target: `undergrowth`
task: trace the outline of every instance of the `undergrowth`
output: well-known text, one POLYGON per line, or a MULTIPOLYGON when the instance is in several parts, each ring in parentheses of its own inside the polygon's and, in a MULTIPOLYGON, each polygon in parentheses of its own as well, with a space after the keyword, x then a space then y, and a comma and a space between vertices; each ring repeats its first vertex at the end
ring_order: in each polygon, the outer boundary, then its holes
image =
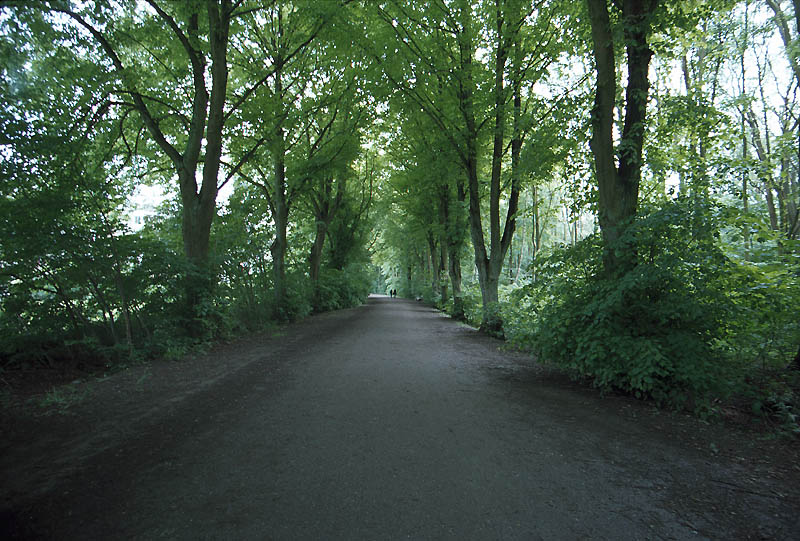
POLYGON ((602 243, 597 233, 569 247, 556 248, 537 268, 537 278, 512 291, 503 311, 509 342, 533 352, 540 360, 558 365, 577 378, 586 378, 603 391, 617 390, 673 408, 692 410, 702 416, 714 415, 716 404, 733 396, 748 396, 756 413, 776 418, 788 432, 797 432, 797 395, 794 387, 775 375, 767 381, 753 377, 759 371, 783 374, 800 340, 800 327, 793 307, 800 305, 799 277, 785 271, 786 266, 764 262, 744 261, 724 252, 718 239, 720 214, 710 213, 699 220, 685 201, 674 201, 641 216, 629 226, 617 249, 636 253, 636 263, 620 276, 607 277, 602 268, 602 243))

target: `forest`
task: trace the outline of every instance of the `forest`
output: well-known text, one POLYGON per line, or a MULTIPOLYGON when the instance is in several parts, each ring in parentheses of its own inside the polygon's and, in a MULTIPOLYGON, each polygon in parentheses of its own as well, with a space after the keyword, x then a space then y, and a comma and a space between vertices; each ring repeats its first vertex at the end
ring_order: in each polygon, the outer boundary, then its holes
POLYGON ((616 391, 706 416, 731 402, 796 434, 800 391, 800 102, 800 2, 796 0, 293 0, 0 0, 0 378, 70 369, 102 372, 141 362, 176 359, 223 341, 323 312, 362 304, 370 292, 424 301, 605 391, 616 391), (142 215, 142 193, 156 200, 142 215))

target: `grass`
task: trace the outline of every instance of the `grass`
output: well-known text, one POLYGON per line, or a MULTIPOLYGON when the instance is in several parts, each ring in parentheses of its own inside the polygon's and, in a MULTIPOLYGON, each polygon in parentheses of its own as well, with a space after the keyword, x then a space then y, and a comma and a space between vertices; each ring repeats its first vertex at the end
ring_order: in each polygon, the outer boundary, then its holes
POLYGON ((66 415, 70 413, 70 409, 75 405, 81 403, 88 396, 89 392, 87 386, 74 383, 56 386, 46 392, 41 396, 30 399, 45 415, 54 414, 66 415))

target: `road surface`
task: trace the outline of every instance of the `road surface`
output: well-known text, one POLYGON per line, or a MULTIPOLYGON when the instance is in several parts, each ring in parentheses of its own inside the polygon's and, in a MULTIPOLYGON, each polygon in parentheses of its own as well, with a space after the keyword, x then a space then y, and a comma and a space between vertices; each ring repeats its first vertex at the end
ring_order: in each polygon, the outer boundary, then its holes
POLYGON ((415 301, 374 296, 362 307, 317 316, 285 329, 281 335, 213 352, 201 359, 163 369, 138 368, 143 375, 95 383, 86 401, 67 414, 33 420, 36 432, 23 437, 17 424, 8 428, 18 441, 5 452, 2 521, 11 536, 65 539, 622 539, 793 538, 799 534, 797 480, 737 448, 736 440, 713 439, 699 422, 622 397, 604 397, 535 365, 531 360, 415 301))

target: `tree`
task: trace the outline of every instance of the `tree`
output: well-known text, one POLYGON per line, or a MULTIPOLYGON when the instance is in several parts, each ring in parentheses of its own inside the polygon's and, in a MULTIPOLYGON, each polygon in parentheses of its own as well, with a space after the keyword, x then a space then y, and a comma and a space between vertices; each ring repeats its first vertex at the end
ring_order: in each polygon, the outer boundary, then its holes
MULTIPOLYGON (((199 270, 188 275, 186 283, 188 307, 192 313, 209 293, 211 280, 208 270, 209 237, 215 214, 218 191, 232 176, 220 180, 226 121, 243 100, 234 103, 228 111, 228 53, 231 24, 241 13, 250 12, 253 7, 230 0, 207 0, 203 2, 172 4, 155 0, 146 0, 147 9, 137 11, 134 6, 109 1, 90 6, 74 6, 66 1, 42 2, 23 2, 12 6, 18 9, 43 9, 51 14, 50 25, 63 24, 58 15, 65 16, 90 37, 93 43, 86 42, 88 54, 97 55, 97 60, 108 66, 116 78, 117 86, 109 91, 103 111, 117 110, 121 124, 130 121, 130 112, 135 111, 155 146, 156 154, 167 159, 177 180, 181 199, 183 249, 188 261, 199 270)), ((138 143, 140 129, 135 127, 136 151, 141 152, 138 143)), ((247 97, 260 83, 256 83, 242 94, 247 97)), ((232 166, 233 172, 241 166, 241 162, 232 166)), ((245 152, 244 161, 252 154, 245 152)))
POLYGON ((391 185, 395 202, 411 220, 407 220, 411 234, 420 236, 427 249, 427 267, 434 301, 444 307, 448 301, 448 290, 445 275, 449 278, 453 296, 452 316, 457 319, 465 319, 461 283, 461 255, 468 229, 467 218, 465 210, 466 193, 463 173, 458 164, 458 159, 449 143, 439 134, 428 116, 402 95, 397 95, 391 105, 397 113, 395 124, 404 127, 396 132, 391 149, 392 162, 399 165, 399 170, 393 175, 391 185))
POLYGON ((305 161, 298 169, 296 174, 303 179, 305 188, 302 198, 308 211, 314 219, 314 239, 309 255, 309 275, 313 283, 318 281, 325 241, 329 228, 350 195, 348 191, 348 180, 357 175, 352 166, 361 151, 361 129, 370 122, 371 118, 363 104, 359 104, 354 91, 355 81, 352 73, 345 79, 340 74, 325 94, 338 97, 331 105, 317 111, 305 127, 304 137, 299 143, 305 154, 305 161), (344 84, 343 88, 336 87, 344 84))
POLYGON ((505 257, 513 237, 520 192, 519 158, 525 133, 522 127, 522 85, 531 85, 546 74, 546 68, 557 55, 553 7, 544 1, 523 8, 523 3, 515 0, 475 3, 467 0, 449 4, 438 0, 432 6, 393 2, 378 8, 378 17, 383 23, 383 32, 375 41, 379 44, 372 57, 382 66, 388 82, 425 113, 450 144, 462 169, 469 198, 468 219, 481 290, 483 310, 481 329, 492 334, 502 335, 502 321, 498 306, 498 285, 505 257), (486 201, 482 167, 487 134, 490 141, 488 196, 486 201), (511 174, 504 197, 503 167, 510 147, 511 153, 511 174), (484 224, 482 209, 484 201, 488 204, 488 223, 484 224), (501 224, 501 205, 506 202, 505 220, 501 224), (478 54, 480 46, 489 50, 487 55, 478 54), (483 226, 488 225, 488 244, 483 226), (487 26, 481 26, 478 21, 487 21, 487 26))
MULTIPOLYGON (((287 168, 291 161, 290 153, 311 130, 316 114, 335 109, 345 87, 337 84, 340 77, 348 78, 344 75, 345 58, 336 56, 336 47, 323 43, 322 34, 325 29, 345 21, 341 3, 297 2, 278 1, 262 11, 247 14, 243 18, 248 31, 240 45, 244 49, 243 60, 239 66, 244 80, 258 79, 260 84, 251 96, 241 95, 240 102, 248 97, 248 102, 241 112, 239 134, 242 140, 266 141, 265 152, 252 153, 247 167, 237 170, 245 179, 260 186, 269 203, 272 219, 275 223, 275 237, 270 247, 273 270, 273 284, 276 314, 285 313, 287 233, 293 200, 303 187, 306 177, 287 178, 287 168), (269 171, 262 165, 267 159, 271 162, 269 171)), ((321 145, 327 134, 324 123, 311 147, 321 145)), ((293 156, 297 160, 309 156, 293 156)))
MULTIPOLYGON (((207 26, 200 31, 201 11, 198 4, 189 4, 170 13, 154 0, 147 0, 156 17, 146 16, 143 22, 158 33, 158 38, 180 44, 186 63, 170 66, 191 78, 191 100, 187 103, 173 102, 174 87, 160 96, 151 96, 141 76, 143 58, 137 54, 124 59, 126 44, 108 29, 103 32, 102 27, 113 24, 113 14, 107 11, 94 22, 90 18, 98 12, 78 11, 53 3, 53 11, 67 15, 93 36, 113 66, 122 84, 119 93, 132 101, 122 103, 136 110, 150 135, 163 153, 169 158, 177 175, 181 195, 184 250, 189 260, 198 265, 205 264, 208 254, 208 241, 214 214, 223 141, 222 136, 225 121, 224 108, 226 98, 228 75, 227 54, 229 33, 234 7, 231 0, 208 0, 204 20, 207 26), (162 116, 177 116, 188 129, 182 133, 168 133, 162 126, 162 116), (196 177, 202 154, 202 179, 199 186, 196 177), (204 50, 201 36, 207 40, 208 49, 204 50), (207 81, 207 68, 210 72, 210 92, 207 81)), ((166 64, 168 60, 157 56, 156 60, 166 64)), ((179 90, 184 90, 181 80, 177 80, 179 90)))
POLYGON ((128 255, 126 239, 120 239, 118 208, 128 187, 123 182, 111 182, 107 174, 121 172, 111 161, 109 150, 119 138, 119 129, 105 118, 106 108, 92 94, 78 91, 73 84, 78 70, 86 74, 92 90, 101 90, 108 82, 100 70, 65 47, 52 47, 53 41, 65 36, 46 27, 38 14, 31 14, 22 21, 5 20, 2 35, 6 58, 0 90, 5 107, 0 115, 3 137, 0 192, 0 227, 4 240, 0 255, 0 285, 5 339, 0 347, 5 355, 33 334, 41 343, 28 354, 24 345, 14 354, 35 357, 41 353, 50 365, 52 357, 43 351, 46 345, 69 337, 75 342, 75 348, 66 348, 70 356, 90 342, 115 346, 124 344, 129 356, 133 351, 130 297, 123 275, 128 255), (14 34, 28 38, 25 50, 10 47, 6 39, 14 34), (41 34, 27 33, 30 27, 46 29, 41 34), (94 316, 103 317, 101 326, 92 322, 94 316))
MULTIPOLYGON (((780 180, 767 186, 767 195, 771 200, 773 189, 777 192, 781 220, 780 227, 788 239, 796 239, 800 234, 800 174, 797 167, 791 168, 788 161, 792 158, 786 151, 783 157, 777 159, 781 167, 780 180)), ((800 60, 798 56, 798 43, 800 39, 800 0, 793 0, 796 30, 793 38, 784 10, 778 0, 766 0, 774 15, 773 19, 784 45, 784 49, 797 85, 800 86, 800 60)), ((796 91, 796 87, 787 89, 784 95, 785 110, 779 113, 784 139, 793 129, 797 132, 796 141, 796 158, 800 160, 800 123, 790 119, 793 111, 790 94, 796 91)), ((756 118, 750 111, 748 121, 753 132, 753 139, 759 159, 763 162, 765 157, 769 152, 769 142, 768 126, 764 126, 764 144, 762 145, 756 118)), ((761 93, 763 98, 763 80, 760 75, 759 81, 761 93)), ((772 210, 771 218, 774 225, 774 204, 770 201, 772 210)), ((765 58, 765 64, 769 65, 769 59, 765 58)))
POLYGON ((647 102, 649 89, 648 71, 653 52, 647 45, 658 0, 625 0, 621 2, 620 16, 627 59, 627 83, 625 101, 625 115, 619 143, 615 146, 613 138, 614 116, 617 89, 616 58, 614 35, 607 0, 587 0, 592 37, 597 83, 594 107, 592 111, 592 135, 590 144, 594 158, 598 190, 598 215, 604 241, 604 270, 613 277, 628 269, 634 262, 633 253, 617 244, 624 231, 636 214, 638 204, 642 151, 645 130, 647 102))

